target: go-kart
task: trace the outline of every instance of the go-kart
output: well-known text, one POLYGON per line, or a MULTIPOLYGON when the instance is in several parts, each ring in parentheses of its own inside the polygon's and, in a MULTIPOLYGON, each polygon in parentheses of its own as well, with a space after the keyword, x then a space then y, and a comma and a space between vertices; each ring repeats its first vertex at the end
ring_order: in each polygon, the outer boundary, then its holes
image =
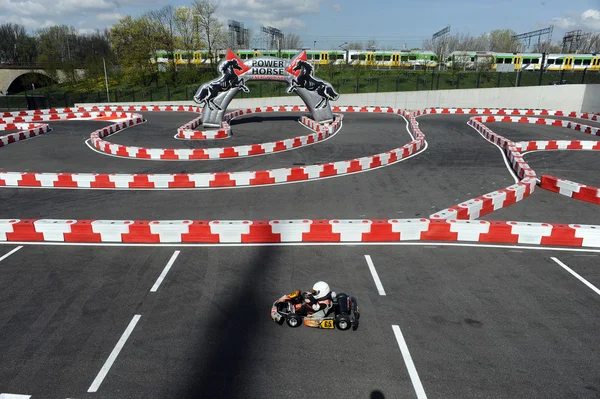
POLYGON ((293 328, 298 327, 303 324, 308 327, 327 329, 332 329, 347 330, 351 328, 354 332, 358 327, 360 314, 356 299, 344 293, 337 294, 332 291, 332 304, 329 308, 304 316, 296 313, 296 308, 303 303, 306 293, 303 293, 299 290, 295 290, 291 293, 283 296, 274 302, 271 311, 271 318, 281 325, 285 322, 288 326, 293 328))

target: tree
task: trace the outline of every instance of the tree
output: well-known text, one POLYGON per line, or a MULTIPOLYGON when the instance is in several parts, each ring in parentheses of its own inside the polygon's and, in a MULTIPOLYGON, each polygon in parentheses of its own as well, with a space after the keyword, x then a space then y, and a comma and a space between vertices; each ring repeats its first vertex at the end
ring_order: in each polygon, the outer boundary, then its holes
POLYGON ((214 59, 213 49, 223 46, 223 41, 227 46, 227 38, 223 30, 222 25, 215 16, 218 9, 218 4, 212 0, 194 0, 193 5, 194 17, 198 26, 201 39, 206 43, 208 51, 208 55, 212 63, 214 59))
POLYGON ((173 69, 175 68, 175 61, 174 54, 176 50, 176 41, 175 36, 177 20, 175 12, 175 8, 171 5, 167 5, 159 9, 151 11, 147 14, 149 18, 156 23, 156 28, 160 31, 159 33, 165 46, 164 50, 166 50, 168 54, 168 58, 171 60, 173 69))
POLYGON ((554 44, 550 41, 544 41, 534 45, 532 49, 532 52, 537 53, 560 53, 561 51, 561 47, 555 44, 554 44))
MULTIPOLYGON (((175 27, 177 34, 178 32, 177 43, 178 47, 182 48, 186 57, 189 61, 193 52, 196 48, 195 38, 194 19, 192 9, 188 7, 180 7, 175 10, 175 27)), ((202 46, 198 46, 199 49, 202 46)))
POLYGON ((163 28, 156 22, 145 15, 134 19, 130 16, 121 19, 117 25, 113 26, 110 36, 111 47, 115 53, 118 62, 126 71, 129 75, 144 85, 148 85, 152 80, 154 75, 158 70, 158 64, 153 65, 151 60, 158 58, 158 51, 165 48, 167 44, 163 28))
POLYGON ((365 48, 368 50, 373 50, 377 49, 378 45, 377 41, 373 39, 371 39, 367 41, 365 48))
POLYGON ((303 44, 299 36, 295 34, 291 33, 290 34, 286 34, 284 35, 284 39, 281 48, 284 49, 299 49, 303 48, 303 44))
POLYGON ((489 41, 489 50, 493 52, 512 52, 517 51, 517 47, 519 46, 519 42, 512 37, 517 34, 513 30, 507 29, 502 30, 495 30, 491 31, 488 35, 489 41))
POLYGON ((346 45, 346 49, 349 50, 363 50, 364 48, 363 44, 358 42, 351 42, 346 45))
POLYGON ((0 25, 0 61, 5 62, 11 61, 12 63, 23 62, 23 55, 21 51, 23 48, 19 45, 25 44, 28 38, 24 26, 10 23, 0 25))

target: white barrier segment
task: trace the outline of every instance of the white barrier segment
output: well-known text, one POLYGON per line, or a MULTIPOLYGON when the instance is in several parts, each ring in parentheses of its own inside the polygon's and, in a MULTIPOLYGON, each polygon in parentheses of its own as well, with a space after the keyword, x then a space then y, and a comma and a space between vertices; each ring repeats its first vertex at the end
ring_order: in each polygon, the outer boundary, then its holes
POLYGON ((165 242, 169 242, 171 243, 175 242, 180 243, 182 242, 182 234, 189 234, 189 225, 193 223, 192 221, 188 220, 176 220, 172 221, 153 221, 149 223, 150 233, 159 235, 159 239, 161 243, 165 242))
POLYGON ((582 238, 582 246, 595 247, 600 247, 600 226, 588 225, 580 225, 572 224, 568 226, 575 229, 575 238, 582 238))
POLYGON ((92 230, 95 233, 100 234, 102 242, 122 242, 122 234, 128 234, 130 230, 129 226, 135 223, 131 220, 122 221, 116 220, 96 220, 91 222, 92 230))
POLYGON ((126 147, 126 151, 129 157, 137 157, 138 153, 140 149, 139 147, 128 147, 130 146, 126 147))
POLYGON ((598 142, 599 141, 591 141, 587 140, 585 141, 579 141, 579 142, 581 145, 583 150, 592 150, 595 148, 597 148, 598 142))
POLYGON ((249 152, 251 151, 252 147, 251 145, 243 145, 235 147, 236 151, 239 155, 240 156, 248 156, 249 152))
POLYGON ((280 234, 280 242, 303 242, 303 233, 309 233, 311 228, 312 220, 276 220, 274 221, 269 221, 273 234, 280 234))
POLYGON ((71 220, 40 219, 33 222, 34 226, 36 232, 42 233, 44 237, 44 241, 64 241, 64 233, 71 233, 71 225, 77 221, 71 220))
POLYGON ((207 155, 209 159, 218 159, 224 151, 224 149, 222 148, 204 148, 203 150, 206 155, 207 155))
POLYGON ((507 224, 511 225, 511 234, 518 235, 518 243, 525 244, 535 244, 540 245, 543 237, 547 237, 551 235, 553 227, 549 224, 541 223, 536 223, 520 222, 508 221, 507 224))
POLYGON ((189 180, 194 183, 194 187, 198 188, 203 187, 210 187, 210 182, 214 181, 216 176, 212 173, 193 173, 187 175, 189 180))
POLYGON ((288 178, 291 174, 291 169, 289 168, 281 168, 277 169, 274 169, 269 171, 270 176, 274 179, 275 183, 283 182, 287 182, 288 178))
POLYGON ((309 179, 314 179, 319 178, 321 173, 323 170, 323 166, 321 165, 311 165, 307 166, 304 166, 303 169, 306 174, 307 174, 309 179))
POLYGON ((252 222, 247 220, 242 220, 238 221, 210 221, 209 223, 210 229, 212 234, 219 234, 219 242, 224 243, 241 243, 242 241, 241 236, 249 233, 252 222))
POLYGON ((254 171, 244 171, 242 172, 230 172, 229 174, 229 178, 234 181, 236 182, 235 186, 246 186, 250 185, 250 181, 256 177, 256 172, 254 171))
POLYGON ((155 175, 151 174, 147 177, 149 182, 153 183, 155 188, 169 188, 169 183, 171 183, 175 180, 175 176, 173 175, 161 174, 157 174, 155 175))
POLYGON ((494 192, 492 193, 484 194, 483 197, 489 198, 492 200, 493 208, 494 211, 503 207, 507 197, 507 193, 505 192, 494 192))
POLYGON ((75 173, 70 175, 72 179, 77 185, 77 187, 84 188, 89 188, 91 187, 91 183, 96 181, 96 178, 97 174, 91 174, 85 173, 79 174, 75 173))
POLYGON ((478 242, 481 234, 485 234, 489 233, 491 223, 487 221, 458 220, 457 220, 449 220, 450 226, 450 231, 458 233, 457 237, 458 241, 473 241, 478 242))
POLYGON ((178 159, 183 160, 189 160, 190 156, 193 155, 193 150, 191 149, 174 149, 174 152, 178 159))
POLYGON ((468 201, 458 204, 458 207, 461 208, 466 209, 470 219, 474 219, 478 218, 483 207, 483 201, 479 199, 475 198, 468 201))
POLYGON ((559 193, 563 195, 570 196, 575 192, 579 193, 581 185, 581 184, 567 180, 559 179, 556 185, 559 189, 559 193))
POLYGON ((54 183, 58 181, 58 174, 54 173, 36 173, 35 176, 36 180, 40 182, 42 187, 54 187, 54 183))
POLYGON ((334 168, 337 172, 337 174, 343 174, 347 173, 350 163, 349 161, 336 161, 338 162, 334 162, 333 165, 334 168))
POLYGON ((116 174, 112 174, 110 175, 109 176, 109 181, 115 183, 115 187, 118 188, 130 188, 129 184, 133 182, 134 180, 134 176, 132 175, 116 174))
POLYGON ((23 172, 0 172, 0 180, 4 181, 6 186, 18 186, 18 182, 22 179, 23 172))
POLYGON ((332 227, 332 233, 340 233, 340 242, 358 242, 362 241, 363 233, 369 233, 371 230, 372 220, 330 220, 329 223, 332 227))
POLYGON ((400 233, 400 241, 413 240, 420 240, 421 236, 421 233, 427 231, 429 228, 429 220, 425 219, 392 219, 387 221, 391 224, 391 230, 396 233, 400 233))
POLYGON ((151 148, 145 148, 146 152, 150 157, 150 159, 156 159, 154 160, 161 159, 161 157, 164 153, 164 151, 163 149, 151 148))
POLYGON ((267 153, 273 152, 276 144, 276 142, 269 142, 271 143, 266 143, 260 144, 261 148, 267 153))

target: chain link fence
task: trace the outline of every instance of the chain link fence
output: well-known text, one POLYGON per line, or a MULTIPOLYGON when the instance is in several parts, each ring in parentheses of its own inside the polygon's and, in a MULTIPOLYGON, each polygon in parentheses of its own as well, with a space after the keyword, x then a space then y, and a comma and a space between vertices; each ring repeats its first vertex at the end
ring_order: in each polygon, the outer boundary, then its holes
MULTIPOLYGON (((561 71, 473 72, 419 71, 401 71, 393 73, 363 69, 355 75, 349 74, 340 74, 333 71, 320 71, 319 76, 329 81, 340 94, 441 90, 532 86, 566 84, 600 84, 600 71, 561 71)), ((106 91, 88 92, 49 93, 32 95, 18 95, 0 96, 0 110, 36 109, 70 107, 77 103, 94 103, 191 101, 199 85, 185 85, 174 87, 168 86, 128 90, 122 89, 106 91)), ((250 92, 240 92, 237 98, 249 98, 295 96, 286 92, 286 85, 279 82, 251 81, 247 83, 250 92)))

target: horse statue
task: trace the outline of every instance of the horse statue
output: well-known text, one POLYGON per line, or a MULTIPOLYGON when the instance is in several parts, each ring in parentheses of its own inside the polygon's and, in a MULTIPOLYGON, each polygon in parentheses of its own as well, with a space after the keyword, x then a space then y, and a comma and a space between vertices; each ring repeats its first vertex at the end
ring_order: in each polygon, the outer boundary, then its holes
POLYGON ((290 86, 287 90, 287 93, 291 93, 299 88, 303 88, 309 91, 314 91, 322 98, 315 107, 317 109, 327 107, 330 100, 334 101, 338 99, 339 95, 330 84, 314 77, 313 75, 314 67, 309 63, 299 59, 292 71, 301 71, 297 78, 293 78, 290 86))
POLYGON ((219 68, 221 74, 220 78, 204 84, 199 88, 194 96, 194 101, 199 104, 203 104, 212 110, 216 109, 221 110, 221 107, 214 103, 214 100, 220 93, 229 91, 233 88, 239 88, 245 92, 249 92, 249 88, 245 84, 244 79, 240 79, 235 72, 235 70, 243 70, 236 59, 232 59, 224 62, 219 68))

